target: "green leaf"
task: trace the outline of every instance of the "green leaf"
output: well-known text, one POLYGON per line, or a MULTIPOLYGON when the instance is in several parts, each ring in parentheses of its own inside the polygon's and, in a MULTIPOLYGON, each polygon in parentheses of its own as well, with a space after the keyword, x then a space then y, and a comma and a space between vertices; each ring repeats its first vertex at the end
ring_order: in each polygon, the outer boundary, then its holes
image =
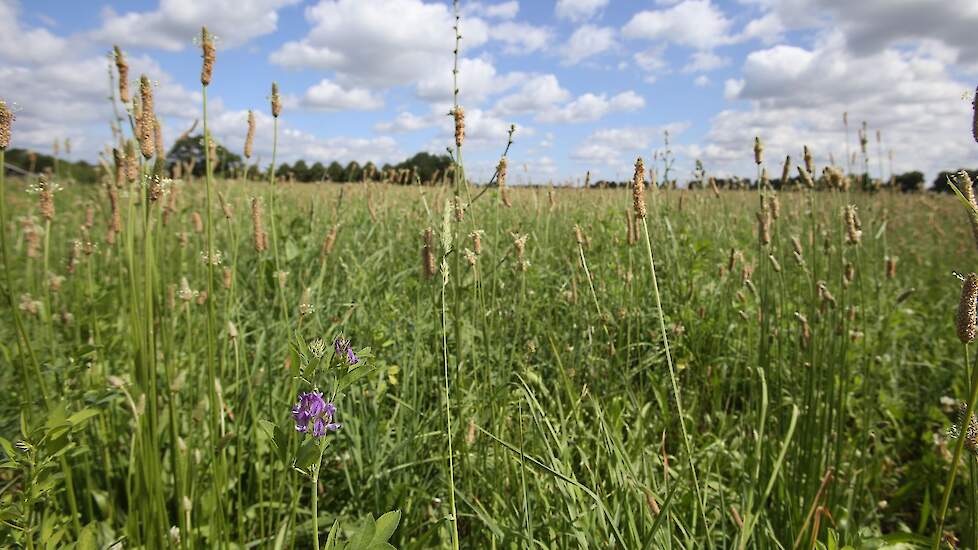
POLYGON ((295 461, 295 467, 301 469, 306 469, 312 465, 320 456, 320 449, 317 443, 317 439, 309 439, 302 445, 297 453, 295 461))
POLYGON ((9 459, 13 459, 15 455, 14 454, 14 448, 11 442, 5 438, 0 437, 0 446, 9 459))
POLYGON ((68 417, 67 421, 71 426, 76 428, 79 427, 88 420, 98 415, 99 411, 89 408, 79 411, 68 417))
POLYGON ((379 366, 362 366, 354 369, 349 372, 341 378, 337 386, 336 393, 341 392, 358 380, 362 378, 377 372, 383 367, 379 366))
POLYGON ((376 520, 376 532, 373 538, 373 543, 380 543, 387 542, 393 534, 397 527, 400 519, 400 510, 395 510, 385 514, 376 520))
POLYGON ((285 246, 286 260, 291 261, 295 259, 299 255, 300 251, 296 245, 292 240, 287 240, 285 246))
POLYGON ((329 532, 325 543, 324 550, 335 550, 337 541, 337 536, 339 524, 339 520, 335 520, 329 532))
POLYGON ((347 548, 354 550, 367 550, 372 544, 374 537, 376 526, 374 519, 369 515, 364 521, 362 526, 350 540, 347 548))

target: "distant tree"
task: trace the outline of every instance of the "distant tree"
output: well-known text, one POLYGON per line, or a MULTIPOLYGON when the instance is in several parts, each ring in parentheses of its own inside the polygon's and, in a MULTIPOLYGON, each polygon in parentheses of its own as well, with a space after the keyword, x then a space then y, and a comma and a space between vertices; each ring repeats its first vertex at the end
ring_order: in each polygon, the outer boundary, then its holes
POLYGON ((925 181, 924 176, 921 172, 916 171, 895 175, 895 184, 896 188, 905 193, 923 191, 925 181))
POLYGON ((416 154, 412 157, 396 165, 394 168, 399 169, 415 169, 418 175, 422 181, 429 181, 436 171, 444 172, 452 163, 450 157, 446 155, 433 155, 427 152, 421 152, 416 154))
POLYGON ((300 159, 295 162, 292 166, 292 171, 294 175, 295 180, 299 182, 309 182, 309 169, 304 160, 300 159))
POLYGON ((290 172, 292 172, 292 167, 287 163, 282 163, 277 166, 276 170, 275 175, 277 179, 288 180, 290 172))
POLYGON ((309 179, 308 181, 314 182, 318 182, 322 181, 325 177, 326 173, 326 168, 321 162, 317 161, 310 167, 308 175, 309 179))
MULTIPOLYGON (((53 172, 55 157, 39 153, 34 153, 33 161, 29 150, 15 148, 7 150, 5 162, 24 170, 36 173, 42 173, 49 170, 53 172)), ((100 171, 98 166, 92 165, 85 161, 71 162, 58 158, 59 172, 62 176, 80 183, 97 183, 100 171)))
MULTIPOLYGON (((203 176, 205 171, 205 163, 203 138, 201 134, 184 137, 173 144, 166 156, 166 163, 169 168, 178 162, 186 166, 188 162, 193 164, 193 176, 203 176)), ((241 157, 229 151, 218 142, 216 148, 216 161, 213 170, 215 174, 231 173, 243 167, 241 157)))
POLYGON ((336 182, 340 182, 344 181, 345 175, 344 168, 336 161, 332 161, 326 171, 328 177, 330 181, 336 182))
POLYGON ((350 161, 346 167, 344 171, 344 182, 356 182, 360 180, 362 169, 358 162, 354 161, 350 161))
POLYGON ((376 167, 373 162, 368 161, 363 168, 364 178, 372 180, 376 180, 378 176, 378 171, 376 167))

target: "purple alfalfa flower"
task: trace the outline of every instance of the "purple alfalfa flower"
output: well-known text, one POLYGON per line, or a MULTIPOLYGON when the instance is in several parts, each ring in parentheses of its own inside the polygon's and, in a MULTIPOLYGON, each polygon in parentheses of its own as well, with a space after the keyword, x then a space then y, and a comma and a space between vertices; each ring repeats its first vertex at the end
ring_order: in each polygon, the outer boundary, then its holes
POLYGON ((298 401, 292 408, 292 416, 295 422, 295 429, 301 433, 308 433, 311 429, 313 437, 324 437, 328 431, 337 431, 341 425, 332 421, 337 410, 334 404, 324 400, 321 392, 315 391, 301 394, 298 401))
POLYGON ((346 355, 346 360, 349 365, 355 365, 359 363, 359 359, 353 350, 350 341, 341 337, 339 337, 334 340, 334 348, 337 356, 341 356, 346 355))

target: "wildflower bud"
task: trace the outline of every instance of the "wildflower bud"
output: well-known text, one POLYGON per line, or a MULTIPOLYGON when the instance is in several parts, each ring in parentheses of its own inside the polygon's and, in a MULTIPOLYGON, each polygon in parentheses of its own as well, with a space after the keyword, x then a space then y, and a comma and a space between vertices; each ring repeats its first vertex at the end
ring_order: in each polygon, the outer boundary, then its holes
POLYGON ((633 207, 636 217, 643 220, 647 214, 644 193, 645 184, 644 163, 640 156, 636 161, 634 175, 632 184, 633 200, 633 207))
POLYGON ((212 78, 212 73, 216 55, 214 43, 205 26, 201 32, 201 43, 203 60, 201 74, 201 82, 203 86, 208 86, 212 78))
POLYGON ((974 273, 970 273, 966 278, 962 287, 962 291, 957 313, 956 322, 957 334, 961 342, 966 344, 972 342, 976 336, 976 323, 978 323, 978 314, 976 314, 976 300, 978 300, 978 276, 974 273))

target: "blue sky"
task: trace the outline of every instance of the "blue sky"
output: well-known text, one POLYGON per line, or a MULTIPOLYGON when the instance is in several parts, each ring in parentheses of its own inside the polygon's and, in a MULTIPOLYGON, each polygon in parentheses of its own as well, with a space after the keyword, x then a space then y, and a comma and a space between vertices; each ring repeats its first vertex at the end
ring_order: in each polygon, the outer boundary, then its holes
MULTIPOLYGON (((752 136, 763 138, 772 172, 779 174, 782 158, 811 145, 819 164, 847 165, 842 113, 849 112, 851 150, 857 150, 856 129, 865 119, 871 135, 870 154, 875 176, 880 148, 888 176, 891 150, 895 172, 918 168, 930 174, 944 168, 978 165, 970 132, 970 102, 961 98, 973 88, 978 48, 970 36, 978 24, 978 3, 968 0, 862 0, 648 0, 463 0, 461 101, 468 114, 467 162, 470 174, 487 175, 504 145, 509 124, 519 127, 511 155, 517 179, 563 182, 580 179, 588 169, 598 178, 626 178, 636 155, 649 158, 662 147, 662 131, 670 129, 680 178, 687 176, 697 158, 715 175, 753 173, 752 136)), ((247 109, 259 112, 258 154, 270 158, 269 85, 276 80, 286 97, 280 152, 283 160, 396 162, 420 150, 440 152, 452 142, 449 109, 452 36, 451 2, 434 0, 31 0, 0 0, 0 97, 20 105, 13 145, 49 150, 54 139, 72 138, 74 156, 94 160, 110 140, 106 51, 118 43, 131 60, 134 74, 144 72, 157 82, 157 106, 170 141, 200 116, 199 54, 192 37, 204 23, 220 37, 214 81, 208 91, 211 122, 216 136, 234 151, 242 147, 247 109)))

